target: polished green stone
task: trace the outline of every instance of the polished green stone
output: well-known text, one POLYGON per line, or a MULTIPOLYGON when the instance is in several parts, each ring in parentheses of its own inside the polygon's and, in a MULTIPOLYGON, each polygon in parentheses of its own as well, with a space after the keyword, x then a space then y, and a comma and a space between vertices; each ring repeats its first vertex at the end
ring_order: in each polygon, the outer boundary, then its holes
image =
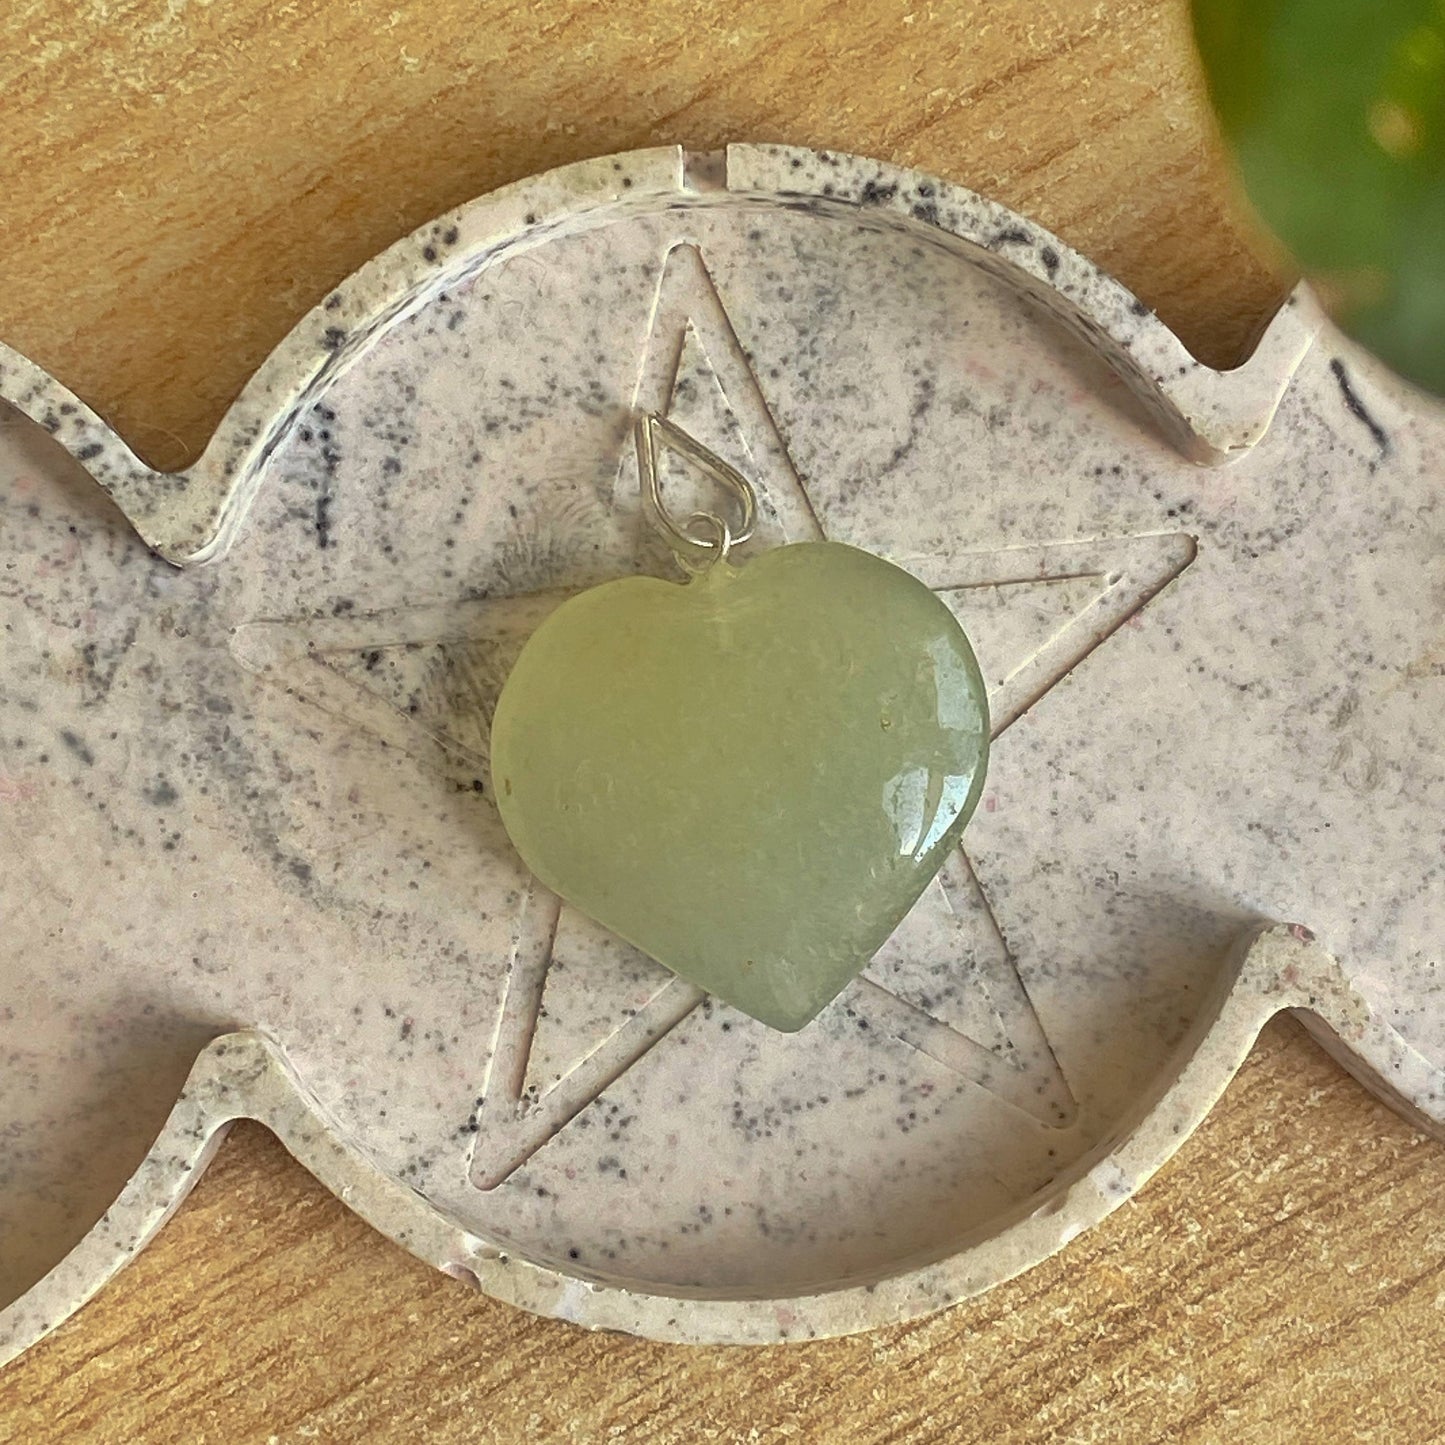
POLYGON ((522 859, 547 887, 673 971, 772 1027, 793 1031, 807 1022, 861 970, 911 907, 957 840, 982 788, 989 739, 985 687, 966 636, 942 600, 909 573, 873 555, 839 543, 803 543, 772 550, 739 570, 723 563, 684 585, 637 576, 579 593, 550 616, 527 643, 500 696, 492 728, 492 775, 501 817, 522 859))

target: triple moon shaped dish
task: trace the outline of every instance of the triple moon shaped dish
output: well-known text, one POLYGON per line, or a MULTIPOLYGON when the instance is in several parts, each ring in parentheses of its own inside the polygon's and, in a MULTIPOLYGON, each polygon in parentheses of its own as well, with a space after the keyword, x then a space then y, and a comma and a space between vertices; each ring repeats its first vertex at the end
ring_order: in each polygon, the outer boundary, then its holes
POLYGON ((0 355, 0 1359, 15 1354, 74 1310, 141 1248, 185 1194, 234 1118, 260 1118, 330 1188, 393 1240, 501 1299, 578 1323, 676 1340, 762 1341, 848 1332, 942 1307, 1029 1267, 1130 1197, 1205 1115, 1271 1014, 1291 1010, 1363 1081, 1420 1124, 1445 1120, 1441 712, 1445 694, 1445 416, 1350 347, 1297 292, 1237 371, 1207 369, 1130 293, 1035 225, 958 187, 864 159, 740 145, 719 156, 652 150, 563 168, 462 208, 401 242, 322 301, 263 366, 186 473, 151 472, 84 403, 19 355, 0 355), (993 754, 981 804, 964 840, 866 970, 800 1033, 770 1031, 672 976, 537 885, 512 851, 493 805, 488 721, 510 663, 542 618, 579 588, 668 566, 641 514, 630 420, 656 411, 757 483, 759 528, 740 561, 789 541, 842 540, 900 563, 957 612, 988 682, 993 754))

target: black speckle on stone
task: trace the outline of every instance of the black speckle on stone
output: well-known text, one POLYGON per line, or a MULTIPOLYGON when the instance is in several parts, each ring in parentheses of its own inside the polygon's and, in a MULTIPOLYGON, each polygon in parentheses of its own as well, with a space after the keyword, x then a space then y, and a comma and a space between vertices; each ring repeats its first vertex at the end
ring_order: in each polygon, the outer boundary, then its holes
POLYGON ((315 527, 318 548, 325 551, 331 544, 331 522, 330 513, 332 498, 328 493, 322 493, 316 498, 315 519, 315 527))
POLYGON ((1060 262, 1059 255, 1053 247, 1045 245, 1040 251, 1040 258, 1051 279, 1056 275, 1060 262))
POLYGON ((158 807, 170 806, 179 800, 179 794, 172 784, 166 779, 161 779, 151 788, 145 790, 144 795, 150 803, 158 807))
POLYGON ((443 243, 448 246, 455 245, 459 239, 459 229, 454 225, 448 227, 444 232, 441 239, 443 243))
POLYGON ((1388 434, 1367 409, 1353 385, 1342 360, 1337 357, 1331 360, 1330 369, 1339 387, 1346 408, 1369 432, 1382 454, 1386 454, 1391 450, 1388 434))
POLYGON ((103 443, 93 442, 76 449, 74 454, 78 460, 87 461, 98 457, 104 450, 103 443))
POLYGON ((326 328, 322 338, 324 346, 330 351, 334 352, 340 349, 346 340, 347 334, 344 328, 333 326, 326 328))
POLYGON ((342 303, 342 296, 340 292, 334 292, 327 297, 324 303, 325 310, 333 311, 339 308, 342 303))
POLYGON ((898 188, 895 183, 881 184, 874 180, 869 180, 863 187, 860 193, 860 202, 865 205, 875 205, 884 204, 890 201, 896 196, 898 188))
POLYGON ((435 262, 438 258, 438 253, 435 247, 431 245, 428 245, 423 248, 423 256, 426 261, 431 262, 435 262))
POLYGON ((92 751, 80 737, 69 729, 62 729, 60 735, 62 740, 69 750, 87 766, 93 765, 95 761, 92 751))
POLYGON ((303 883, 310 883, 313 876, 313 871, 310 864, 302 860, 291 860, 288 866, 293 875, 303 883))
POLYGON ((1139 298, 1135 298, 1131 304, 1130 311, 1136 316, 1146 316, 1149 312, 1149 306, 1139 298))
POLYGON ((1027 232, 1018 227, 1009 227, 996 234, 990 244, 995 247, 1010 244, 1029 244, 1032 239, 1027 232))

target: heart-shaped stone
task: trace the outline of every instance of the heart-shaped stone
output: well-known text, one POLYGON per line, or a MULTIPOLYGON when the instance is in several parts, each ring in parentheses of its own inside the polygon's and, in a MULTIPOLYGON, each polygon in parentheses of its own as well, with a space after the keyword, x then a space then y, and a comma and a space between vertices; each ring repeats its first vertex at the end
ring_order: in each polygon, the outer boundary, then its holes
POLYGON ((989 743, 985 687, 967 638, 945 604, 915 577, 878 557, 842 543, 781 546, 738 570, 724 563, 683 585, 639 576, 604 584, 568 600, 530 638, 501 692, 492 727, 492 775, 501 816, 523 860, 547 887, 675 972, 772 1027, 794 1031, 815 1016, 863 967, 907 913, 955 843, 981 791, 989 743))

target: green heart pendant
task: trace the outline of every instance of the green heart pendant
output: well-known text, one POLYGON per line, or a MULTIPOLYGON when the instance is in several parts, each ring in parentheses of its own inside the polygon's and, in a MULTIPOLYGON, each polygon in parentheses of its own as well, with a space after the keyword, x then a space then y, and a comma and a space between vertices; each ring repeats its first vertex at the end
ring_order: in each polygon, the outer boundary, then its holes
POLYGON ((501 817, 522 859, 545 886, 667 967, 766 1024, 791 1032, 808 1022, 863 968, 915 902, 957 841, 982 789, 988 745, 986 690, 967 637, 944 603, 926 585, 887 561, 842 543, 785 545, 738 569, 721 560, 683 585, 641 576, 600 585, 569 600, 545 621, 525 646, 500 696, 492 727, 492 776, 501 817))

